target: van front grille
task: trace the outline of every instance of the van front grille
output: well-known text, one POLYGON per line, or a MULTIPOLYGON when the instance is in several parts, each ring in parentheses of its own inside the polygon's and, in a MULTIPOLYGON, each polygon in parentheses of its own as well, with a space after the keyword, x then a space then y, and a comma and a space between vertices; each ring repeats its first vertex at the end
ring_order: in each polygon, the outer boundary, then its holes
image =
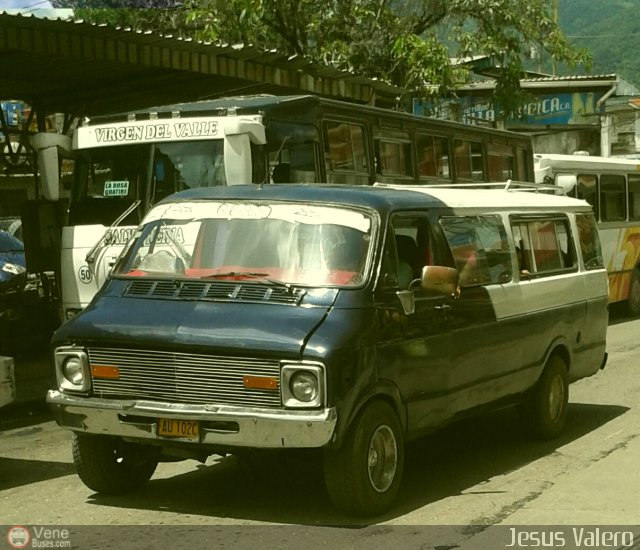
POLYGON ((280 362, 276 360, 182 353, 153 350, 139 350, 104 348, 90 348, 88 352, 90 367, 103 366, 117 367, 119 374, 119 379, 93 378, 94 395, 105 398, 127 398, 157 400, 174 403, 219 404, 242 406, 276 408, 281 406, 280 383, 280 362), (278 380, 275 389, 244 388, 243 376, 269 377, 278 380))

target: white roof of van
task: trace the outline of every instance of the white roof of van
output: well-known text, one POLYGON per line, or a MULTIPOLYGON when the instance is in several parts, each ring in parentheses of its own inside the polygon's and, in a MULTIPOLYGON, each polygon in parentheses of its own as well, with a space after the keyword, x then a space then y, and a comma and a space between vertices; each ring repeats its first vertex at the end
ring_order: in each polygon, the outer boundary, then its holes
POLYGON ((490 189, 474 187, 438 185, 426 186, 427 185, 413 186, 386 184, 380 184, 376 183, 375 186, 409 190, 431 196, 446 205, 453 208, 467 208, 471 207, 486 208, 546 208, 562 210, 583 210, 592 206, 586 201, 565 196, 536 191, 533 187, 518 189, 504 189, 504 182, 501 188, 490 189))

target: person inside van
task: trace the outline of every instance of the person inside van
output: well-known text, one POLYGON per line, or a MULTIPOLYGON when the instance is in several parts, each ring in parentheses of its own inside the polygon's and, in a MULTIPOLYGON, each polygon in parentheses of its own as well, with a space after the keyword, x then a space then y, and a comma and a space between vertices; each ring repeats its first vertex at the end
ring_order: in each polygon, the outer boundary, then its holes
POLYGON ((412 237, 405 235, 395 235, 398 258, 398 278, 400 288, 407 289, 411 281, 415 279, 417 275, 416 271, 417 257, 417 246, 412 237))

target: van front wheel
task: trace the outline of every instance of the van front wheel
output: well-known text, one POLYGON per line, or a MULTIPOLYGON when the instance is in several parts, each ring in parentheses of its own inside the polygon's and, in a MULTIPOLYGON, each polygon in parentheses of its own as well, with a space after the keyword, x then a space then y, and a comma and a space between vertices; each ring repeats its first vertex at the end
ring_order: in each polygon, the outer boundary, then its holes
POLYGON ((158 451, 154 448, 138 444, 126 442, 116 437, 73 433, 73 459, 79 476, 85 485, 96 492, 115 494, 129 492, 139 488, 151 478, 158 464, 158 451))
POLYGON ((552 439, 560 435, 564 427, 567 410, 569 389, 567 368, 563 360, 557 356, 552 356, 549 360, 529 399, 522 407, 522 414, 533 435, 540 439, 552 439))
POLYGON ((359 516, 369 516, 378 515, 390 509, 398 494, 402 476, 404 457, 404 446, 402 430, 396 414, 386 402, 375 401, 359 413, 349 430, 345 440, 340 448, 326 450, 324 461, 325 481, 329 495, 336 508, 348 514, 359 516))

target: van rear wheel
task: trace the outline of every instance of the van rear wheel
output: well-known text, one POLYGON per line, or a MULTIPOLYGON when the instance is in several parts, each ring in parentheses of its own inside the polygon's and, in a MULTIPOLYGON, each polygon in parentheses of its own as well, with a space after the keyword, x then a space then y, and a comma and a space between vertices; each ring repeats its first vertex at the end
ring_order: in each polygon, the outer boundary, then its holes
POLYGON ((525 422, 534 436, 540 439, 552 439, 560 435, 564 427, 567 410, 569 389, 567 368, 564 361, 558 356, 553 355, 548 361, 543 372, 527 402, 520 408, 525 422))
POLYGON ((79 476, 85 485, 96 492, 116 494, 134 491, 149 481, 157 466, 159 457, 158 449, 148 446, 126 442, 119 438, 110 436, 82 434, 74 433, 72 446, 74 462, 79 476))
POLYGON ((348 514, 358 516, 369 516, 378 515, 390 509, 397 497, 402 477, 404 457, 404 444, 401 426, 396 414, 388 404, 382 401, 375 401, 359 413, 349 430, 345 440, 340 448, 327 450, 324 459, 325 481, 329 495, 336 508, 348 514))

